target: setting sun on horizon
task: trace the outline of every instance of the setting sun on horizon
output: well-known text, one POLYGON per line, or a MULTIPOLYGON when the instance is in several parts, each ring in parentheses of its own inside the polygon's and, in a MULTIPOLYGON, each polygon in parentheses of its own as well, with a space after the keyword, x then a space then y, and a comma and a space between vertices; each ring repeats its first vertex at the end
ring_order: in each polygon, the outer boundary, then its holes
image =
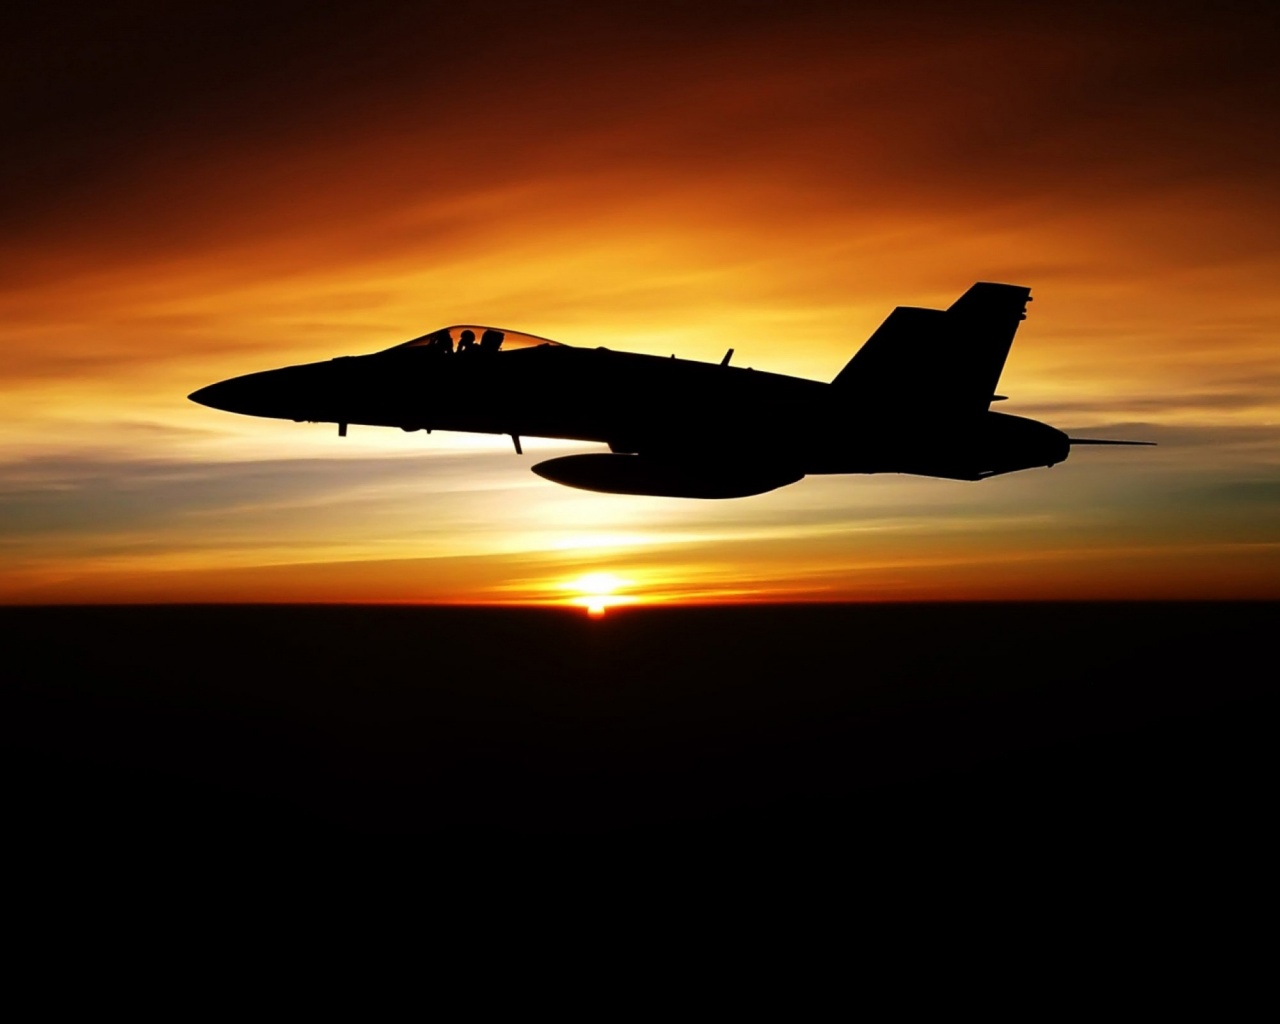
POLYGON ((566 588, 578 595, 570 599, 572 604, 585 608, 591 617, 602 617, 609 608, 638 602, 637 597, 621 593, 631 582, 606 572, 588 573, 566 584, 566 588))

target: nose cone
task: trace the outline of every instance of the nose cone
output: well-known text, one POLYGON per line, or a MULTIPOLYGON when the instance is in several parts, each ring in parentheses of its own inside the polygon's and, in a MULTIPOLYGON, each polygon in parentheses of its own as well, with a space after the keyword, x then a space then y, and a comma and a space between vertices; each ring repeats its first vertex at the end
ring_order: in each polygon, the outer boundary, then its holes
POLYGON ((237 380, 229 380, 210 385, 197 390, 188 395, 189 400, 205 406, 223 411, 239 411, 235 408, 237 390, 235 386, 237 380))
POLYGON ((271 403, 273 389, 269 382, 261 379, 269 376, 269 372, 242 376, 218 382, 195 391, 188 396, 193 401, 208 407, 224 411, 249 415, 272 415, 265 409, 271 403))
POLYGON ((315 419, 316 407, 325 396, 317 385, 322 384, 311 366, 297 366, 250 374, 215 383, 191 393, 188 399, 211 408, 239 414, 290 419, 315 419))

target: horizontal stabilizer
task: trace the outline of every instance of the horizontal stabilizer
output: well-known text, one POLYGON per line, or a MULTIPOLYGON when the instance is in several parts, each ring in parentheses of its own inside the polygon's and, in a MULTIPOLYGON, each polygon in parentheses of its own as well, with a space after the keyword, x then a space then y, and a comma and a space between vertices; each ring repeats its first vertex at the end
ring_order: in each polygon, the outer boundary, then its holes
POLYGON ((1104 445, 1127 446, 1156 446, 1156 442, 1102 439, 1067 438, 1071 445, 1104 445))

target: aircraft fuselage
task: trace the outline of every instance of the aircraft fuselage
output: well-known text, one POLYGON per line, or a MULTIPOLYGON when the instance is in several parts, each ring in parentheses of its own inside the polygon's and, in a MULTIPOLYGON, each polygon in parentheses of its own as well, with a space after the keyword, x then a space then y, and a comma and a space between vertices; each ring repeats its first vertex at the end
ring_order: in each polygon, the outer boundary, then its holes
POLYGON ((227 411, 292 420, 362 425, 511 435, 519 453, 523 436, 605 444, 611 452, 549 459, 532 467, 542 477, 571 486, 614 493, 721 498, 763 493, 813 474, 905 473, 971 481, 1066 460, 1073 444, 1142 443, 1072 439, 1047 423, 989 411, 1010 345, 1030 299, 1027 287, 979 282, 944 311, 898 306, 830 383, 729 366, 650 355, 575 347, 492 328, 447 327, 385 351, 249 374, 202 388, 191 399, 227 411))
POLYGON ((228 380, 195 393, 196 400, 228 411, 301 421, 543 437, 608 444, 614 453, 636 453, 667 458, 715 456, 792 467, 802 475, 899 472, 967 479, 1062 461, 1070 451, 1064 433, 1031 419, 984 411, 957 421, 875 408, 854 408, 830 384, 750 369, 601 349, 546 346, 498 353, 445 353, 421 349, 401 349, 266 371, 228 380))

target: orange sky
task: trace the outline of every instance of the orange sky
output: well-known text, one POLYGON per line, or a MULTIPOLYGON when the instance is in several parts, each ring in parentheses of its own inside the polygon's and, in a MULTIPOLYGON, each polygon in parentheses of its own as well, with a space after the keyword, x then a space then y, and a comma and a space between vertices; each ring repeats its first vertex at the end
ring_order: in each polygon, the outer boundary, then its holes
POLYGON ((0 601, 302 600, 571 601, 608 573, 618 594, 640 600, 1280 597, 1280 142, 1277 138, 1276 19, 1264 5, 1187 4, 1049 14, 1016 6, 871 8, 722 3, 576 11, 574 5, 487 5, 481 14, 430 5, 154 4, 34 12, 4 44, 12 128, 0 195, 7 442, 0 457, 0 601), (1152 438, 1158 449, 1078 450, 1066 464, 972 484, 895 476, 812 478, 772 494, 725 503, 597 495, 556 487, 527 471, 542 453, 578 449, 530 438, 521 459, 504 439, 304 425, 229 416, 186 401, 196 386, 254 369, 375 350, 450 322, 492 323, 572 343, 717 360, 732 346, 737 364, 829 380, 895 304, 946 305, 977 279, 1031 285, 1035 299, 1002 378, 1003 410, 1044 419, 1077 435, 1152 438))

